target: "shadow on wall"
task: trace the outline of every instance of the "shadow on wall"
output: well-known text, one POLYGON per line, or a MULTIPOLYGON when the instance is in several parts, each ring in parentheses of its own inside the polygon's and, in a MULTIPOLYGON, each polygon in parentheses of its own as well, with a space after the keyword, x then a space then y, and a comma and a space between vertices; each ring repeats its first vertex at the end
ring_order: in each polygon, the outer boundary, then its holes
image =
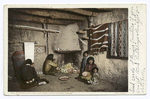
POLYGON ((128 60, 116 59, 110 59, 106 58, 107 52, 104 52, 104 54, 101 54, 93 56, 95 60, 96 65, 98 66, 101 79, 107 80, 111 82, 119 84, 123 86, 126 91, 128 88, 128 60))
POLYGON ((120 21, 125 20, 128 18, 128 9, 116 9, 118 10, 113 10, 113 12, 109 12, 99 13, 100 14, 96 17, 94 19, 93 23, 94 25, 107 23, 120 21))

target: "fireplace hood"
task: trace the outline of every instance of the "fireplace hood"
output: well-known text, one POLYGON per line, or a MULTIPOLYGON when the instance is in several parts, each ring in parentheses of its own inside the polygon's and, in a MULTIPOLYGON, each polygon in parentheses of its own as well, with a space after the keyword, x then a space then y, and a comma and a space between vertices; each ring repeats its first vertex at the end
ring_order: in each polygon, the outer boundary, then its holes
POLYGON ((55 42, 54 51, 58 53, 72 53, 81 51, 81 47, 80 49, 78 34, 77 36, 76 31, 80 30, 79 29, 77 23, 73 24, 71 24, 66 26, 62 26, 60 29, 60 32, 56 38, 55 42))
POLYGON ((53 50, 58 53, 63 53, 63 54, 67 53, 71 53, 80 52, 82 50, 69 50, 65 49, 67 50, 60 49, 59 51, 59 47, 57 50, 53 50))

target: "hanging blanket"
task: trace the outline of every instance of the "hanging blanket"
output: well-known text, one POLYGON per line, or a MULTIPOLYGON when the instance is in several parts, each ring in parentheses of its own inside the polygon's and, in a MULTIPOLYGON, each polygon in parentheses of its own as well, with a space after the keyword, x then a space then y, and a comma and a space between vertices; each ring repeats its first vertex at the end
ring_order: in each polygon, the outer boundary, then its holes
POLYGON ((96 26, 92 26, 92 28, 90 32, 90 45, 91 51, 94 55, 94 53, 106 51, 106 49, 108 46, 108 31, 109 23, 105 23, 107 24, 101 24, 96 26))
POLYGON ((102 52, 107 50, 108 45, 109 43, 109 46, 110 56, 117 57, 128 57, 128 20, 124 20, 126 21, 121 21, 112 23, 108 23, 102 24, 96 26, 92 26, 92 29, 90 31, 90 49, 93 54, 95 53, 102 52), (109 36, 109 41, 108 39, 109 36))
POLYGON ((111 23, 110 23, 109 27, 109 31, 110 39, 109 37, 110 41, 109 39, 110 49, 110 56, 119 57, 128 57, 128 20, 124 20, 126 21, 122 21, 111 23))

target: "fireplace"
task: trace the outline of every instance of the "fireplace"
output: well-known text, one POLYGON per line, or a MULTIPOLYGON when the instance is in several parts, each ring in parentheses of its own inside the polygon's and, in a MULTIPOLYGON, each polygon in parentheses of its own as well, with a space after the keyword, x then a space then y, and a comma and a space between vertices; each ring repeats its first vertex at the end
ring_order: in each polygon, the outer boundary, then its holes
POLYGON ((69 63, 71 63, 73 67, 78 68, 80 68, 81 63, 81 59, 79 58, 80 52, 74 52, 72 53, 59 53, 58 66, 61 67, 69 63))
POLYGON ((74 65, 72 66, 78 67, 78 63, 79 61, 77 56, 79 56, 75 54, 77 53, 67 53, 65 54, 64 55, 64 64, 71 63, 74 65))
POLYGON ((60 67, 68 63, 73 63, 73 65, 77 67, 81 65, 79 65, 80 63, 79 55, 80 57, 81 55, 81 49, 80 47, 78 34, 75 33, 78 31, 79 31, 79 27, 78 27, 77 23, 73 23, 75 24, 72 24, 65 26, 61 28, 60 29, 61 33, 60 31, 59 35, 56 37, 53 49, 58 55, 58 59, 57 57, 58 61, 59 59, 58 66, 60 66, 60 67))

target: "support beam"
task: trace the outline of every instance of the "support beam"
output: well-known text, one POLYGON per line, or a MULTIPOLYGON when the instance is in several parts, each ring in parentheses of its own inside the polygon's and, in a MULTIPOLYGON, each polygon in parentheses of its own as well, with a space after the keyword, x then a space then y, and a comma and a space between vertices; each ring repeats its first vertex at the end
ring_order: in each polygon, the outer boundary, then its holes
POLYGON ((68 11, 82 15, 89 16, 97 16, 99 14, 96 12, 94 12, 81 9, 76 8, 74 9, 67 8, 62 10, 68 11))
POLYGON ((47 10, 32 9, 16 9, 14 10, 22 13, 23 13, 39 16, 48 17, 54 19, 61 19, 76 20, 83 20, 81 21, 86 20, 86 17, 85 17, 78 15, 72 14, 65 12, 67 13, 59 11, 47 10))
POLYGON ((86 47, 87 45, 82 39, 79 39, 86 47))
POLYGON ((81 39, 85 40, 89 40, 89 37, 84 37, 81 39))
MULTIPOLYGON (((8 39, 8 43, 11 44, 24 43, 23 41, 9 41, 8 39)), ((40 42, 34 41, 25 41, 28 42, 34 42, 34 44, 38 44, 40 42)))
MULTIPOLYGON (((48 35, 49 36, 48 32, 45 32, 47 36, 47 51, 47 55, 49 55, 49 39, 48 35)), ((46 25, 45 23, 43 24, 44 28, 43 26, 44 29, 48 29, 47 23, 46 25)))
POLYGON ((38 31, 46 32, 55 33, 59 33, 60 31, 55 30, 45 29, 34 27, 29 26, 17 25, 11 25, 11 24, 8 26, 15 28, 24 29, 38 31))
POLYGON ((82 50, 54 50, 55 52, 64 54, 65 52, 65 54, 68 53, 80 52, 82 50))
POLYGON ((88 32, 86 31, 81 30, 76 33, 78 34, 86 34, 88 32))
POLYGON ((17 13, 13 12, 9 12, 9 13, 8 17, 10 21, 9 22, 12 20, 13 22, 13 20, 16 21, 14 20, 19 21, 24 21, 38 23, 43 24, 44 23, 48 24, 61 25, 66 25, 71 24, 76 22, 77 21, 65 20, 56 20, 43 17, 34 16, 25 14, 17 13))
POLYGON ((94 12, 100 13, 105 12, 110 12, 111 10, 110 9, 112 8, 81 8, 81 9, 94 12))
POLYGON ((83 31, 87 31, 91 29, 92 28, 87 28, 83 29, 83 31))

